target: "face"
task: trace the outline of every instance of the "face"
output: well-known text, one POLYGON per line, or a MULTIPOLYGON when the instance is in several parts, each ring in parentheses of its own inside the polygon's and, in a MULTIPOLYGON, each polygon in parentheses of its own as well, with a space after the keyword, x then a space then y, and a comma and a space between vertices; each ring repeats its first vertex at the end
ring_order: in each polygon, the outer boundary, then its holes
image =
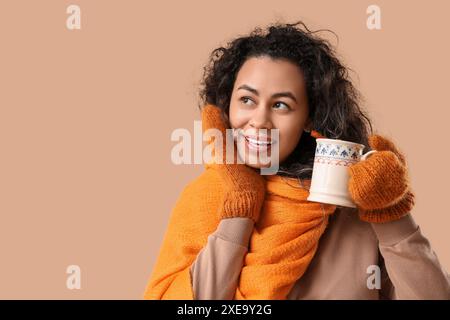
POLYGON ((242 144, 238 142, 238 153, 247 165, 255 168, 268 167, 267 163, 259 161, 261 152, 265 152, 269 156, 278 147, 279 163, 283 162, 291 153, 297 145, 304 129, 310 129, 309 112, 307 101, 306 88, 303 74, 300 68, 289 61, 280 59, 274 60, 269 57, 254 57, 248 59, 242 66, 238 73, 233 89, 230 103, 229 118, 231 127, 235 129, 242 129, 242 144), (278 129, 278 140, 271 139, 271 133, 273 129, 278 129))

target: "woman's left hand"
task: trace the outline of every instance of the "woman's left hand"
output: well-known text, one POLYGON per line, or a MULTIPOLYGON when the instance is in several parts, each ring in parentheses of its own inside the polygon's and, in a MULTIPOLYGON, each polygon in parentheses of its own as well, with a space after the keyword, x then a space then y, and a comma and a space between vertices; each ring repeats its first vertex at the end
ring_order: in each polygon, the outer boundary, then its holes
POLYGON ((405 157, 396 147, 393 142, 386 138, 379 135, 373 135, 369 137, 369 144, 372 149, 378 151, 369 156, 366 160, 361 161, 349 167, 349 173, 350 177, 348 187, 349 192, 352 198, 359 210, 359 215, 361 220, 374 223, 381 223, 399 219, 410 211, 414 205, 414 195, 411 190, 406 161, 405 157))

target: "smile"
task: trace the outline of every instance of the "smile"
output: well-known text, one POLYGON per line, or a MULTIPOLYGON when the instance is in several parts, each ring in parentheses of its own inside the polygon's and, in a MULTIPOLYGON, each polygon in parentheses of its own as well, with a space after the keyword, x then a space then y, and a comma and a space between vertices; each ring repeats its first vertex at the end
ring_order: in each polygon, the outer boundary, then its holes
POLYGON ((257 138, 253 137, 243 136, 245 137, 246 145, 250 148, 248 149, 259 150, 263 150, 271 148, 271 147, 274 142, 268 139, 268 137, 263 137, 265 138, 259 137, 261 138, 255 137, 257 138))

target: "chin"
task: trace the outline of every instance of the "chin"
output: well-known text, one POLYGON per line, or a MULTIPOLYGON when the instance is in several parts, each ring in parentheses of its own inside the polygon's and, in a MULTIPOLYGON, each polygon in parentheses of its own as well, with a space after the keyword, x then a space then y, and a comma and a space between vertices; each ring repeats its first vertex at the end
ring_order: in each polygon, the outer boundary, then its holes
POLYGON ((239 153, 239 158, 241 159, 241 163, 245 163, 248 166, 256 169, 267 168, 271 167, 271 161, 267 162, 269 163, 261 162, 260 162, 256 156, 248 155, 245 157, 245 161, 242 161, 243 158, 241 153, 239 153))
POLYGON ((266 165, 268 164, 262 164, 256 163, 258 164, 252 163, 250 163, 246 162, 245 164, 250 167, 257 169, 266 168, 270 167, 270 164, 266 165))

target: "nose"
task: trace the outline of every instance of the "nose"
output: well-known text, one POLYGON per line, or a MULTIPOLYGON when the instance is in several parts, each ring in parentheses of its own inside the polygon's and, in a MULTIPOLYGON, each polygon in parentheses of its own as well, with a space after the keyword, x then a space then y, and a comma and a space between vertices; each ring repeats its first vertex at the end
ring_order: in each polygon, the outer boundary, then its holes
POLYGON ((249 121, 249 125, 253 128, 258 129, 272 129, 272 124, 270 116, 270 111, 268 111, 269 108, 263 105, 256 107, 249 121))

